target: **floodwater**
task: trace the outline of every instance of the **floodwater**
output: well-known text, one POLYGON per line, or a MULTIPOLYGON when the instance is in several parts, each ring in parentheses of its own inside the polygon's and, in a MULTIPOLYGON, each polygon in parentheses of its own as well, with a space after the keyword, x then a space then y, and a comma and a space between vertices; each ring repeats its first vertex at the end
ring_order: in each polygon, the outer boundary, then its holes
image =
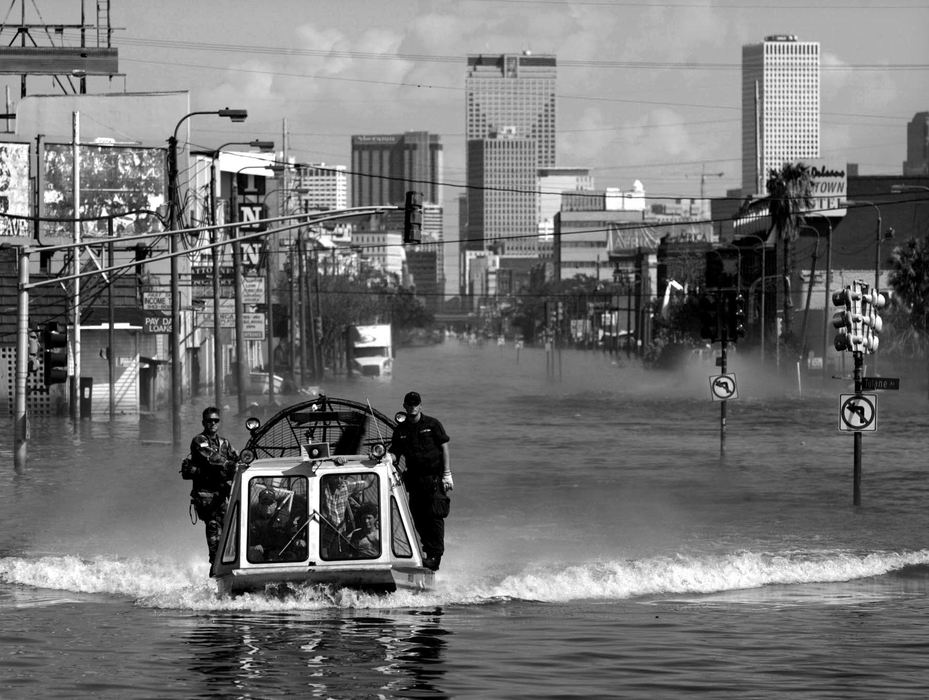
MULTIPOLYGON (((862 505, 852 504, 853 436, 838 430, 839 395, 850 391, 847 381, 797 388, 790 377, 778 382, 732 356, 740 398, 728 402, 724 456, 720 454, 720 403, 711 400, 708 377, 719 371, 709 363, 673 373, 642 372, 619 356, 567 351, 547 358, 543 350, 450 342, 434 347, 399 350, 392 380, 329 381, 322 389, 334 396, 364 400, 391 416, 408 389, 422 392, 425 412, 442 420, 450 434, 455 487, 447 531, 447 551, 434 593, 377 596, 321 587, 222 599, 209 579, 202 524, 191 525, 168 416, 136 420, 34 421, 25 474, 14 474, 9 430, 0 458, 7 467, 0 488, 0 698, 202 698, 395 698, 791 697, 820 698, 924 697, 929 683, 929 550, 925 391, 880 392, 878 428, 862 437, 862 505)), ((240 448, 245 436, 243 421, 227 410, 221 430, 240 448)), ((200 403, 183 407, 191 435, 198 430, 200 403)))

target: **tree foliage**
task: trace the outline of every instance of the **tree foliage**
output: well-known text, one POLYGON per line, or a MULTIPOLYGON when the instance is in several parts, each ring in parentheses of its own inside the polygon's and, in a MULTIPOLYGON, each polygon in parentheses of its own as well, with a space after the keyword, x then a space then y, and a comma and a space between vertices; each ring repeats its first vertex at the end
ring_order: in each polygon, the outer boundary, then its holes
POLYGON ((889 275, 889 284, 894 293, 892 303, 885 316, 885 321, 890 320, 892 328, 891 333, 884 332, 884 337, 889 343, 881 346, 908 355, 923 354, 929 346, 929 234, 922 239, 911 238, 893 250, 891 258, 891 271, 889 275))

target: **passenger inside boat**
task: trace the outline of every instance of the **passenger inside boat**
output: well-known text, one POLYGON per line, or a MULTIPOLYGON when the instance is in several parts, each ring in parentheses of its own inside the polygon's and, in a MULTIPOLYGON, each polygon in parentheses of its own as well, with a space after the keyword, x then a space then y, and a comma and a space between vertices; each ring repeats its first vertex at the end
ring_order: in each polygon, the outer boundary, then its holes
POLYGON ((353 549, 352 553, 355 558, 375 558, 380 556, 380 536, 377 507, 373 504, 367 503, 358 507, 354 514, 354 519, 358 527, 350 534, 349 539, 353 549))
MULTIPOLYGON (((250 487, 247 557, 250 563, 299 561, 307 558, 307 499, 288 486, 300 484, 275 485, 273 481, 298 481, 294 479, 283 479, 277 480, 260 478, 253 481, 250 487)), ((307 490, 303 484, 303 494, 307 490)))
POLYGON ((322 476, 321 481, 320 503, 321 515, 320 527, 321 533, 320 554, 323 559, 328 560, 357 558, 357 550, 350 538, 352 533, 360 526, 356 516, 362 506, 368 504, 377 507, 378 493, 378 477, 374 474, 337 474, 322 476))

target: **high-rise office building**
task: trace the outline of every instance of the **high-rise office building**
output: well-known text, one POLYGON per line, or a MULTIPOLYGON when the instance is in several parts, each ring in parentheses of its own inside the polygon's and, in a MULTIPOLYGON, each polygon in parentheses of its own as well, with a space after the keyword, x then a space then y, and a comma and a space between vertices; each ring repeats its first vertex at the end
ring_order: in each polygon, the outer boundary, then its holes
POLYGON ((422 192, 425 203, 441 205, 442 158, 443 150, 439 136, 421 131, 414 131, 402 134, 384 135, 353 135, 351 142, 352 173, 351 178, 351 206, 404 205, 406 190, 422 192))
POLYGON ((795 35, 775 35, 766 37, 762 43, 742 46, 742 195, 763 194, 769 170, 778 170, 786 163, 820 158, 820 43, 799 41, 795 35))
POLYGON ((538 250, 538 167, 554 167, 556 158, 556 102, 555 93, 557 68, 555 55, 516 54, 469 55, 467 59, 466 90, 466 118, 468 205, 467 229, 462 232, 463 249, 478 250, 492 245, 511 254, 536 254, 538 250))
POLYGON ((903 176, 922 176, 929 175, 929 112, 920 112, 915 114, 913 118, 907 125, 907 159, 903 165, 903 176))
POLYGON ((520 54, 486 55, 469 55, 467 59, 466 92, 466 140, 483 139, 509 130, 518 138, 536 140, 538 167, 550 167, 556 164, 556 57, 552 55, 536 55, 525 52, 520 54))
POLYGON ((474 250, 493 247, 501 254, 514 255, 535 255, 538 251, 538 176, 536 142, 531 139, 502 136, 498 138, 468 140, 468 239, 461 248, 474 250))

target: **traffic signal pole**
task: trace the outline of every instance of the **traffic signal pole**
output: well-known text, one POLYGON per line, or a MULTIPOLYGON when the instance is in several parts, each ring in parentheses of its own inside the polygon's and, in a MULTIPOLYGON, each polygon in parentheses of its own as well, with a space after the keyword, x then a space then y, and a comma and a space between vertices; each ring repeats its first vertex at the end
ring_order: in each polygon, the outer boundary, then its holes
MULTIPOLYGON (((833 315, 833 324, 837 330, 834 346, 839 352, 848 351, 852 352, 853 362, 854 393, 857 398, 862 397, 863 385, 863 357, 865 353, 876 354, 879 344, 879 335, 883 325, 878 310, 885 305, 885 297, 876 289, 870 290, 864 282, 856 280, 850 285, 832 295, 833 303, 841 309, 833 315)), ((862 448, 862 430, 854 430, 853 435, 853 502, 855 506, 861 505, 862 448)))

